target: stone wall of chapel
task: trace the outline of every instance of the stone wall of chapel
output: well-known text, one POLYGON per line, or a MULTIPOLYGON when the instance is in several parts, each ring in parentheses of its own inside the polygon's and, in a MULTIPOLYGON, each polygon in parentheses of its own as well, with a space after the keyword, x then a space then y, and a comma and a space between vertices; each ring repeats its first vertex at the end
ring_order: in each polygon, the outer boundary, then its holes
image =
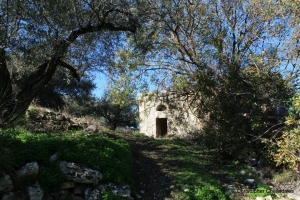
POLYGON ((201 131, 203 125, 203 121, 197 118, 190 109, 186 102, 174 97, 175 96, 170 95, 168 96, 166 95, 162 97, 153 96, 155 97, 149 98, 146 96, 140 98, 139 108, 140 124, 140 132, 150 137, 157 138, 157 131, 156 118, 167 118, 167 137, 176 136, 186 136, 191 133, 195 133, 201 131), (165 110, 161 110, 162 106, 166 108, 165 110))

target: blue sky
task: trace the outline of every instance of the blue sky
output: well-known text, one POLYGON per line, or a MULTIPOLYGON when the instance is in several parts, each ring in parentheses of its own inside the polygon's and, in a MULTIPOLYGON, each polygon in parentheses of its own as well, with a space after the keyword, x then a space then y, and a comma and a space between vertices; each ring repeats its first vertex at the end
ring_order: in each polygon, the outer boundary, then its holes
POLYGON ((107 82, 107 80, 106 76, 102 73, 100 73, 100 72, 96 74, 95 77, 94 83, 96 84, 96 88, 93 92, 94 95, 99 98, 100 97, 102 96, 103 92, 107 82))

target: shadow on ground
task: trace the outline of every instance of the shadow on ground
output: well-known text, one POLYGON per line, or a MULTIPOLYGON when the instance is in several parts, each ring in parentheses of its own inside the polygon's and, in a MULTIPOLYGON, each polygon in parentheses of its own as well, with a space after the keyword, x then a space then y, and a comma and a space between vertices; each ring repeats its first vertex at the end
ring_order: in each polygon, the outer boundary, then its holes
POLYGON ((135 160, 133 170, 135 185, 136 193, 146 200, 159 200, 164 199, 171 198, 170 194, 171 188, 170 178, 167 172, 164 171, 166 162, 165 164, 159 153, 159 149, 157 148, 148 141, 144 140, 140 141, 131 141, 133 148, 135 160))

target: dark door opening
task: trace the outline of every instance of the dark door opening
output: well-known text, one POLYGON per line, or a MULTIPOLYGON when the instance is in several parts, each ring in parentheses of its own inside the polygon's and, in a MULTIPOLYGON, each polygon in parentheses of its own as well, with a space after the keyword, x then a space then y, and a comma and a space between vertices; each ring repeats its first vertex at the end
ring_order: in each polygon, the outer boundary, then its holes
POLYGON ((167 118, 156 118, 156 137, 163 137, 167 135, 167 118))

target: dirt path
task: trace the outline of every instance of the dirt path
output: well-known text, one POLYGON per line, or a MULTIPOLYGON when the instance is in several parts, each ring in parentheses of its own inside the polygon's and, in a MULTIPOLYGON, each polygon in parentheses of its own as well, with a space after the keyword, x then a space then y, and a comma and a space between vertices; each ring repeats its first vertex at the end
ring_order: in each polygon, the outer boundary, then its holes
MULTIPOLYGON (((128 141, 132 147, 134 159, 133 174, 135 193, 134 199, 151 200, 185 200, 192 192, 193 186, 198 185, 202 182, 206 182, 213 186, 215 186, 214 180, 207 168, 212 164, 206 162, 206 155, 202 154, 200 156, 198 151, 193 149, 187 141, 165 140, 156 140, 146 137, 138 137, 130 135, 123 135, 122 138, 128 141)), ((213 197, 210 199, 217 199, 213 197)))
POLYGON ((152 200, 163 200, 172 199, 170 194, 171 190, 170 176, 167 170, 168 163, 164 162, 164 155, 159 147, 151 143, 149 139, 139 139, 141 140, 127 138, 133 147, 134 155, 135 160, 133 170, 136 191, 137 193, 137 199, 152 200))

